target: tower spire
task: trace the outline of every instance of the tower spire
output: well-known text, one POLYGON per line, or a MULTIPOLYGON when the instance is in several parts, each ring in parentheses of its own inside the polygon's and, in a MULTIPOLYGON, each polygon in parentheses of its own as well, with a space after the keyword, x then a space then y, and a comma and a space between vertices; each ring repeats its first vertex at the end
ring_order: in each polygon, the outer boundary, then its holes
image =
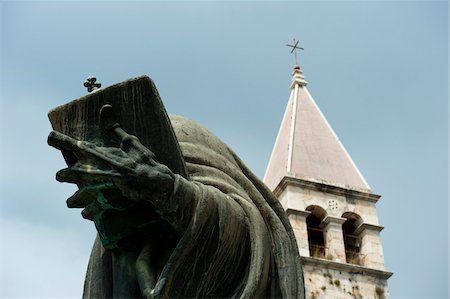
MULTIPOLYGON (((383 227, 379 225, 375 203, 381 196, 374 194, 308 91, 303 75, 296 58, 296 64, 293 71, 290 95, 264 178, 264 183, 271 189, 286 211, 296 239, 302 263, 305 289, 305 294, 309 294, 313 297, 320 293, 321 298, 342 298, 346 297, 345 288, 355 288, 355 297, 366 298, 373 297, 373 290, 384 299, 389 297, 387 279, 393 274, 385 270, 380 234, 383 227), (318 282, 323 280, 323 275, 339 276, 341 280, 338 288, 321 288, 318 282)), ((299 43, 294 40, 291 53, 295 53, 299 43)))
POLYGON ((369 186, 315 102, 306 87, 307 83, 299 66, 295 65, 293 73, 290 96, 274 147, 264 177, 264 181, 273 191, 285 176, 313 181, 325 182, 334 185, 363 190, 370 190, 369 186))

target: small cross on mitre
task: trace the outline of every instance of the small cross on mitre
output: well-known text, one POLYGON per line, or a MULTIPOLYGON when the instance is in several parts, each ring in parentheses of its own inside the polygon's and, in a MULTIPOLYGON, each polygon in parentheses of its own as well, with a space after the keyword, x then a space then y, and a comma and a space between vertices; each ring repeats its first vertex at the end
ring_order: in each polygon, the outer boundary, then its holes
POLYGON ((85 81, 83 85, 87 88, 87 90, 89 93, 95 90, 100 88, 101 87, 101 83, 99 82, 97 82, 97 80, 95 76, 89 76, 85 81))

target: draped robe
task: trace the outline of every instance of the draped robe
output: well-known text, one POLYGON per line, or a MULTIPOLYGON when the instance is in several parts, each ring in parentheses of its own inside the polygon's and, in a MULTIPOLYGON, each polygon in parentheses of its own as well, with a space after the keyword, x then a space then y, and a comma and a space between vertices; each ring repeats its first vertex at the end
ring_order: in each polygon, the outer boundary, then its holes
MULTIPOLYGON (((304 298, 304 286, 300 259, 294 235, 288 219, 282 207, 274 195, 242 162, 223 142, 199 124, 180 116, 172 116, 171 121, 189 173, 189 180, 175 174, 174 191, 169 200, 158 211, 162 219, 172 224, 181 236, 156 280, 155 297, 162 298, 223 297, 244 298, 304 298)), ((105 249, 97 237, 92 251, 86 277, 83 298, 138 297, 139 292, 135 277, 135 259, 122 258, 105 249), (115 291, 125 286, 129 289, 128 293, 115 291)))

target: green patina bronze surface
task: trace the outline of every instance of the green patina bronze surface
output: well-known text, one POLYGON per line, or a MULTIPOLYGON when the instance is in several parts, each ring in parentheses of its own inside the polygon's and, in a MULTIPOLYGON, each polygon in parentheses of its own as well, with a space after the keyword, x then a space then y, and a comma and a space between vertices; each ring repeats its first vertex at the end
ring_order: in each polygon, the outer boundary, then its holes
POLYGON ((57 172, 57 181, 78 184, 79 190, 66 201, 69 208, 82 208, 83 217, 94 222, 98 235, 91 254, 84 287, 84 298, 297 298, 304 298, 303 277, 294 234, 284 211, 272 192, 257 178, 223 142, 199 124, 183 117, 174 116, 169 119, 153 83, 148 77, 140 77, 95 92, 51 111, 49 115, 54 131, 49 134, 48 143, 62 152, 69 167, 57 172))

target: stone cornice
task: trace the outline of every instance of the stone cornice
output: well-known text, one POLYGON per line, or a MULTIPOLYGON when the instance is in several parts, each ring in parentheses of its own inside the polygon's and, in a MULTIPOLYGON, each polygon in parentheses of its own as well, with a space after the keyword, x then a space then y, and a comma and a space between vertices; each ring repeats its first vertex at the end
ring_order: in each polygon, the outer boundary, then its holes
POLYGON ((302 179, 289 176, 285 176, 280 182, 274 190, 274 194, 278 197, 282 192, 288 185, 292 185, 311 190, 349 197, 360 200, 364 200, 376 203, 381 196, 376 194, 369 191, 359 190, 342 187, 328 184, 329 183, 315 181, 311 180, 302 179))
POLYGON ((305 217, 309 216, 311 213, 310 211, 304 211, 292 209, 288 208, 286 211, 286 212, 288 216, 291 215, 296 215, 300 216, 305 217))
POLYGON ((356 274, 367 275, 378 278, 385 279, 390 278, 393 274, 392 272, 381 270, 369 268, 363 266, 345 263, 341 263, 324 259, 318 258, 301 256, 302 265, 319 266, 323 268, 336 270, 340 271, 344 271, 351 274, 356 274))
POLYGON ((342 225, 347 219, 345 218, 337 217, 329 215, 327 215, 323 220, 321 224, 320 222, 320 227, 326 227, 328 224, 333 223, 340 225, 342 225))
POLYGON ((379 232, 381 232, 384 228, 383 226, 375 225, 373 224, 363 223, 356 228, 354 233, 356 234, 360 234, 363 230, 369 230, 379 232))

